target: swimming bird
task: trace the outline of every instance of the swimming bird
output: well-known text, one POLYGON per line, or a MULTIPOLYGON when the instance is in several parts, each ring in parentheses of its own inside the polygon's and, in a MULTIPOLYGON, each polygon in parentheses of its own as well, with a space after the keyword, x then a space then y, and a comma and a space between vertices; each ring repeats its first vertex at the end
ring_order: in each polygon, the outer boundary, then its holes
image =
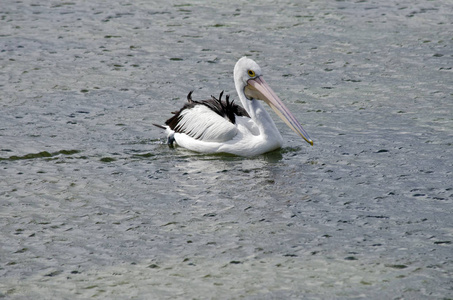
POLYGON ((222 101, 223 91, 218 99, 212 96, 209 100, 198 101, 192 100, 192 91, 187 96, 188 102, 162 125, 155 125, 166 130, 168 144, 176 144, 190 150, 202 153, 228 153, 241 156, 254 156, 278 149, 283 145, 283 139, 274 122, 263 106, 261 101, 267 103, 286 124, 312 146, 313 142, 308 134, 288 109, 264 80, 262 70, 254 60, 243 56, 237 62, 234 68, 234 81, 236 90, 242 105, 242 107, 229 100, 229 95, 222 101))

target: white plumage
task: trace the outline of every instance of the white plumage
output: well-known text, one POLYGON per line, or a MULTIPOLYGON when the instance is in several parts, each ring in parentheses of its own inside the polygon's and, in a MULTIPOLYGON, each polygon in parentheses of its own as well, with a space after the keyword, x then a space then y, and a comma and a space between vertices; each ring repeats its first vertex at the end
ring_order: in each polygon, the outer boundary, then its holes
POLYGON ((177 130, 185 132, 192 132, 197 140, 213 142, 224 142, 233 139, 238 130, 234 124, 219 115, 206 106, 202 105, 198 105, 193 108, 181 111, 180 118, 177 130))
POLYGON ((175 143, 180 146, 200 153, 229 153, 244 156, 254 156, 280 148, 283 144, 283 140, 272 119, 262 105, 260 100, 265 102, 284 120, 287 125, 312 145, 312 141, 300 124, 276 95, 263 79, 260 67, 251 59, 243 57, 236 64, 234 70, 234 78, 235 86, 243 108, 229 101, 229 96, 225 101, 221 100, 223 91, 218 99, 214 98, 203 101, 192 101, 190 92, 188 98, 189 102, 171 118, 167 120, 165 126, 158 126, 166 129, 169 143, 175 143))

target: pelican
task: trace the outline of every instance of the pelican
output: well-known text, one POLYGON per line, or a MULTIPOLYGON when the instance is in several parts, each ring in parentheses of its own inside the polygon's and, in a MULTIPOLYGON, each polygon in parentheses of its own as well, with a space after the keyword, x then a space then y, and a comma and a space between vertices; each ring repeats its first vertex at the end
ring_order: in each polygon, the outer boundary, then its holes
POLYGON ((307 142, 313 146, 313 141, 292 114, 265 81, 260 67, 253 59, 243 57, 237 61, 234 70, 234 81, 236 90, 243 107, 237 105, 226 96, 226 100, 222 100, 223 91, 218 99, 212 96, 210 100, 198 101, 192 100, 192 92, 187 96, 188 102, 162 125, 155 125, 166 130, 168 144, 176 144, 190 150, 202 153, 228 153, 240 156, 254 156, 278 149, 283 145, 283 139, 274 122, 263 106, 261 101, 267 103, 286 124, 307 142))

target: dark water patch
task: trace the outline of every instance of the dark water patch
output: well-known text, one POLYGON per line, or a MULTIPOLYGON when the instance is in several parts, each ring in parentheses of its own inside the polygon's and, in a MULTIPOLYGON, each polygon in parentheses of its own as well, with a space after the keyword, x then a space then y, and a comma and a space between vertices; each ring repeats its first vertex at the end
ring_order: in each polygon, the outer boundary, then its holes
POLYGON ((385 268, 386 267, 397 269, 405 269, 409 266, 406 265, 400 264, 385 264, 385 268))
POLYGON ((160 268, 157 264, 153 263, 153 264, 148 265, 148 268, 155 269, 159 269, 160 268))
POLYGON ((100 159, 101 162, 108 163, 116 161, 118 159, 111 157, 104 157, 100 159))
POLYGON ((448 245, 452 244, 452 241, 437 241, 435 242, 434 243, 434 244, 439 245, 448 245))
POLYGON ((218 215, 215 213, 208 213, 203 215, 205 217, 215 217, 218 215))
POLYGON ((302 149, 302 147, 300 146, 288 146, 284 147, 273 152, 279 152, 281 154, 296 153, 301 151, 302 149))
POLYGON ((230 26, 226 24, 222 24, 218 23, 213 25, 208 25, 208 27, 220 28, 221 27, 228 27, 230 26))
POLYGON ((149 158, 154 157, 157 155, 153 153, 148 152, 150 153, 138 154, 133 154, 132 157, 135 158, 149 158))
POLYGON ((60 155, 67 155, 67 156, 79 153, 82 151, 78 150, 60 150, 60 151, 49 153, 51 152, 44 151, 37 153, 32 153, 21 156, 11 156, 7 158, 0 158, 0 162, 2 160, 16 161, 17 160, 26 160, 44 158, 49 158, 60 155))
POLYGON ((298 255, 293 253, 287 253, 289 254, 285 254, 282 256, 287 257, 298 257, 298 255))
POLYGON ((55 270, 57 271, 53 271, 44 275, 44 276, 49 277, 54 277, 59 275, 64 272, 61 270, 55 270))
POLYGON ((351 260, 350 261, 354 260, 358 260, 356 257, 352 256, 348 256, 343 259, 347 260, 351 260))
POLYGON ((26 252, 30 249, 27 248, 22 248, 18 250, 13 253, 20 254, 26 252))
POLYGON ((21 156, 10 156, 9 158, 3 159, 1 160, 16 160, 29 159, 42 158, 46 158, 54 156, 50 153, 46 151, 42 151, 44 152, 34 153, 32 153, 21 156))
POLYGON ((423 193, 422 193, 416 193, 412 195, 415 197, 423 197, 427 195, 423 193))
POLYGON ((389 217, 387 216, 378 215, 376 216, 368 215, 365 217, 370 218, 385 219, 389 219, 389 217))
POLYGON ((61 3, 55 4, 50 7, 53 8, 57 8, 67 6, 71 6, 76 4, 73 2, 63 2, 61 3))
POLYGON ((386 149, 385 149, 381 149, 375 152, 376 153, 385 153, 390 151, 386 149))

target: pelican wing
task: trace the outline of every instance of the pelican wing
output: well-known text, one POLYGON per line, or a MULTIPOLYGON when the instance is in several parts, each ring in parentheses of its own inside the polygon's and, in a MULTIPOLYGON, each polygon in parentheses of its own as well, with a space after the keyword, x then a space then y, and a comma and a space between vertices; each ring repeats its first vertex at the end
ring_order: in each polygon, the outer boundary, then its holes
POLYGON ((183 133, 193 138, 204 141, 219 142, 224 142, 232 139, 237 133, 237 127, 227 119, 221 116, 205 105, 197 103, 193 105, 189 104, 167 121, 166 124, 174 131, 178 133, 183 133))
POLYGON ((172 130, 177 133, 182 133, 198 140, 210 142, 225 142, 234 138, 238 131, 236 124, 236 116, 243 116, 249 118, 248 113, 240 106, 234 104, 234 101, 229 101, 229 95, 226 96, 226 101, 222 101, 223 90, 218 99, 211 95, 212 99, 200 101, 192 100, 191 96, 192 92, 189 93, 187 97, 188 101, 180 111, 174 112, 174 116, 166 121, 166 125, 172 130))

